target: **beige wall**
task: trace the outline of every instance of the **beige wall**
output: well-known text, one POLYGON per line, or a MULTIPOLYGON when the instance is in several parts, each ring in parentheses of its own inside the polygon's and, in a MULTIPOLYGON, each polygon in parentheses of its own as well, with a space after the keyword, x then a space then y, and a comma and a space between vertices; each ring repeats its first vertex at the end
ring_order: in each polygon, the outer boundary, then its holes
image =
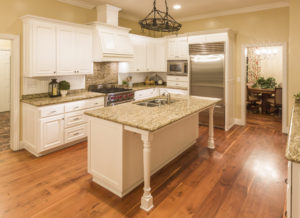
POLYGON ((300 23, 299 25, 300 19, 300 1, 298 0, 290 0, 290 30, 289 35, 290 39, 289 50, 289 64, 288 85, 288 90, 289 108, 289 112, 291 112, 292 105, 294 102, 293 94, 300 92, 300 23))

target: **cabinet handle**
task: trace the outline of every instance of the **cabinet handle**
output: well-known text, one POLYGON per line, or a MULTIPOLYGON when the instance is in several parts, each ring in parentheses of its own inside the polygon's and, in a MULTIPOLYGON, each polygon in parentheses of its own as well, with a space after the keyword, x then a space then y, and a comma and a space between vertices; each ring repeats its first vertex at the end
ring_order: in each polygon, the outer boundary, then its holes
POLYGON ((49 113, 56 113, 56 111, 52 111, 49 113))
POLYGON ((54 71, 54 75, 55 74, 58 72, 54 71))
POLYGON ((98 105, 100 103, 94 103, 94 105, 98 105))
POLYGON ((81 118, 77 118, 73 119, 73 121, 76 121, 80 119, 81 118))
POLYGON ((80 134, 81 133, 76 132, 78 133, 74 133, 73 136, 76 136, 80 134))
POLYGON ((287 178, 283 181, 287 184, 288 184, 288 180, 287 178))
POLYGON ((77 106, 72 109, 78 109, 80 107, 78 106, 77 106))

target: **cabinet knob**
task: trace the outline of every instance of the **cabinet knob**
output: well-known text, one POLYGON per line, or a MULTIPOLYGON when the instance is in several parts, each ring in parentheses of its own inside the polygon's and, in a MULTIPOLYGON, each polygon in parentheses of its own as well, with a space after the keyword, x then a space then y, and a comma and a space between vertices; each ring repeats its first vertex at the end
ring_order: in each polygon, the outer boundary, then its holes
POLYGON ((56 74, 56 71, 54 71, 54 74, 56 74))
POLYGON ((283 181, 287 184, 288 184, 288 180, 287 178, 283 181))

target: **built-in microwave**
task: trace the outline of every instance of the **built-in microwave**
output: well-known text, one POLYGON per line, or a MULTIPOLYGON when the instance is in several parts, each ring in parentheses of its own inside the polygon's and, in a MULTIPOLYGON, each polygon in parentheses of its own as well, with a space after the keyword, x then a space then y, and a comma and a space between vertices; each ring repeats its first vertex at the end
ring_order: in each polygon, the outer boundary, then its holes
POLYGON ((181 61, 175 60, 169 60, 167 66, 168 66, 167 73, 169 75, 188 76, 188 61, 186 60, 179 60, 181 61))

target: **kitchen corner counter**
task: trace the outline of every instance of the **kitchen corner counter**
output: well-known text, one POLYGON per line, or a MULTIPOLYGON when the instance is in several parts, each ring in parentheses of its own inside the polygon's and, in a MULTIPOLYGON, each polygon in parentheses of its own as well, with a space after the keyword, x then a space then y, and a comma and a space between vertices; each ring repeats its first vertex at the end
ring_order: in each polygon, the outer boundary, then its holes
POLYGON ((133 102, 117 105, 113 107, 108 107, 90 111, 85 112, 86 115, 110 121, 122 124, 144 130, 148 131, 153 132, 161 128, 192 114, 199 112, 208 108, 217 103, 221 99, 186 96, 178 95, 172 95, 173 103, 156 107, 149 107, 137 105, 133 102))
POLYGON ((289 135, 288 142, 285 155, 288 160, 291 161, 300 163, 300 103, 295 103, 294 108, 292 113, 292 117, 290 130, 289 135))
POLYGON ((80 92, 82 93, 70 94, 69 94, 65 97, 54 97, 56 98, 44 97, 34 98, 26 99, 22 99, 21 102, 29 104, 35 106, 44 106, 57 104, 70 102, 94 98, 101 97, 105 96, 105 94, 92 92, 80 92))

